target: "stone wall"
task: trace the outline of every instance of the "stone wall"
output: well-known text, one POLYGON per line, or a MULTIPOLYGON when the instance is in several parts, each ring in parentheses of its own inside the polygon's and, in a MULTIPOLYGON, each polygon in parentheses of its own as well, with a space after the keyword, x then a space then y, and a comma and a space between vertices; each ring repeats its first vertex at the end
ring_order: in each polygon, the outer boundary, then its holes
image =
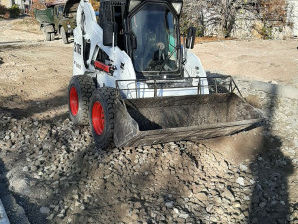
POLYGON ((272 25, 272 26, 268 27, 264 26, 264 23, 259 19, 252 15, 247 15, 252 13, 247 11, 243 14, 237 15, 234 28, 232 29, 231 36, 232 37, 243 39, 249 38, 253 38, 262 39, 262 38, 269 39, 284 39, 291 38, 293 35, 293 31, 291 25, 292 24, 282 24, 278 22, 280 21, 270 21, 272 25), (264 35, 268 35, 266 36, 264 38, 264 35))
POLYGON ((266 7, 259 9, 252 3, 258 0, 245 0, 246 4, 242 4, 242 0, 234 4, 230 3, 233 1, 214 1, 200 0, 196 1, 192 0, 185 0, 182 18, 182 23, 184 26, 188 26, 192 25, 197 27, 198 31, 198 35, 207 36, 219 36, 239 38, 279 39, 292 38, 294 35, 295 26, 298 33, 298 12, 298 4, 291 4, 296 1, 286 0, 289 2, 284 2, 279 6, 273 6, 273 9, 268 7, 268 11, 266 7), (222 26, 223 22, 227 28, 223 33, 222 26), (274 15, 275 11, 280 12, 280 15, 274 15))

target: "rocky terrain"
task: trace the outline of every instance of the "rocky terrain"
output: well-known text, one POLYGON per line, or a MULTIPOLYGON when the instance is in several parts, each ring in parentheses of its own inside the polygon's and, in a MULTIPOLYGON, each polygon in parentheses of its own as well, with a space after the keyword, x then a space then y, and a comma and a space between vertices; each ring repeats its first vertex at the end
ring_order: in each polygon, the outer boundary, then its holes
MULTIPOLYGON (((264 126, 243 132, 232 136, 197 142, 182 141, 135 148, 112 148, 106 151, 98 150, 94 145, 88 127, 76 127, 70 122, 65 107, 66 103, 66 94, 63 90, 69 75, 63 75, 57 88, 54 83, 48 84, 57 89, 51 92, 51 88, 42 84, 42 72, 35 72, 40 78, 40 82, 34 84, 34 79, 26 77, 35 71, 28 70, 23 76, 25 81, 22 88, 26 94, 24 99, 21 93, 13 94, 14 82, 3 79, 1 86, 9 86, 0 98, 0 197, 11 196, 6 200, 2 200, 11 223, 100 223, 282 223, 298 223, 298 211, 297 174, 298 158, 297 154, 298 142, 298 104, 297 89, 292 86, 283 86, 239 78, 236 80, 243 95, 249 103, 263 110, 268 119, 264 126), (10 203, 16 203, 19 207, 9 208, 10 203), (25 214, 29 220, 19 218, 20 214, 25 214), (37 90, 41 92, 44 99, 38 97, 37 90)), ((8 63, 7 57, 15 52, 20 55, 19 48, 11 49, 3 54, 4 64, 8 63)), ((60 71, 48 73, 55 78, 58 84, 60 71)), ((46 49, 50 46, 42 42, 40 48, 46 49)), ((14 81, 22 82, 22 73, 14 81)), ((0 71, 10 72, 9 65, 0 71)), ((51 43, 51 48, 55 48, 58 43, 51 43)), ((61 66, 66 62, 62 61, 55 66, 61 66)), ((37 71, 45 69, 37 66, 37 71)), ((37 47, 32 50, 38 51, 37 47)))
POLYGON ((205 69, 214 72, 216 72, 244 78, 252 81, 257 80, 265 82, 272 82, 284 85, 291 85, 298 88, 298 42, 292 39, 293 40, 237 40, 215 41, 207 43, 204 42, 195 46, 194 51, 200 58, 205 69))
MULTIPOLYGON (((9 187, 25 210, 31 223, 176 223, 296 223, 298 215, 297 204, 297 150, 297 99, 285 98, 263 92, 259 94, 249 91, 250 95, 255 94, 253 103, 258 104, 269 116, 269 122, 262 132, 260 128, 221 139, 221 144, 233 148, 233 140, 240 147, 239 139, 246 141, 255 141, 258 135, 262 135, 262 140, 258 144, 257 152, 239 163, 223 151, 208 147, 218 140, 195 142, 182 141, 136 148, 116 148, 105 151, 97 150, 93 144, 89 129, 76 127, 66 118, 36 120, 13 113, 1 112, 0 156, 8 172, 6 176, 9 187), (275 104, 270 106, 273 98, 275 104)), ((242 88, 245 95, 245 81, 242 88)))

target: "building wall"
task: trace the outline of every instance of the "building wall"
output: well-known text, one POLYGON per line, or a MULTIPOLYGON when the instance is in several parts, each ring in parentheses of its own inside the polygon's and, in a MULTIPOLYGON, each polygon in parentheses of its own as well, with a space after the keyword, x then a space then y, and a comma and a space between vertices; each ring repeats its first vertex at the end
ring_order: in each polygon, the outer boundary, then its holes
POLYGON ((25 5, 29 5, 29 1, 27 0, 23 1, 25 0, 13 0, 14 2, 14 4, 18 5, 20 9, 25 9, 25 5))
POLYGON ((8 8, 13 7, 11 6, 15 4, 18 5, 20 9, 25 9, 25 7, 29 8, 31 4, 31 0, 0 0, 0 4, 6 6, 8 8))

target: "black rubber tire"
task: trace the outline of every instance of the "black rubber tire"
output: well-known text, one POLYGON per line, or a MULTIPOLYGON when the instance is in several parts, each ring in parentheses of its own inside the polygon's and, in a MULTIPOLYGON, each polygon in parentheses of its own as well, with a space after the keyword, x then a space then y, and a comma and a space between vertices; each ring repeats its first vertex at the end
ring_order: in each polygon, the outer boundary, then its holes
POLYGON ((55 33, 50 33, 51 42, 52 41, 56 40, 55 39, 55 33))
POLYGON ((89 117, 88 119, 89 109, 90 99, 95 89, 95 84, 91 77, 88 75, 81 75, 79 76, 73 76, 71 80, 70 81, 68 89, 68 103, 69 115, 72 122, 76 125, 88 125, 89 123, 89 117), (70 107, 70 89, 74 86, 76 90, 78 95, 78 111, 76 115, 72 114, 70 107))
POLYGON ((114 130, 115 106, 116 94, 116 90, 113 88, 107 87, 103 87, 96 90, 95 90, 90 100, 89 115, 90 124, 92 132, 93 137, 96 145, 98 149, 104 150, 108 149, 110 147, 114 146, 113 140, 114 130), (103 108, 104 112, 104 128, 103 133, 99 136, 95 131, 92 122, 92 112, 93 104, 97 101, 99 101, 103 108))
POLYGON ((51 33, 45 32, 45 37, 46 41, 51 41, 51 33))
POLYGON ((68 38, 68 36, 63 26, 60 28, 60 33, 64 44, 68 44, 69 43, 68 38))

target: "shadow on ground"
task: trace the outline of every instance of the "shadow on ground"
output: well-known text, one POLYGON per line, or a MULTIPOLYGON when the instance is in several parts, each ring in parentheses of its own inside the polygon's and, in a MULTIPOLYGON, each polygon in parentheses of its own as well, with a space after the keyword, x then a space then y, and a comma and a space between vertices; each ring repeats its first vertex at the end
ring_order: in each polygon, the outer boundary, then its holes
POLYGON ((276 88, 273 84, 270 95, 271 97, 268 104, 268 111, 266 111, 267 117, 269 118, 264 130, 265 134, 263 141, 263 149, 250 165, 255 181, 255 185, 251 197, 251 202, 249 216, 249 223, 262 223, 266 224, 277 223, 289 223, 290 208, 289 207, 288 178, 289 175, 293 173, 294 168, 290 159, 281 152, 282 141, 279 137, 272 134, 273 119, 276 108, 278 94, 277 93, 276 88))
MULTIPOLYGON (((23 166, 29 162, 25 160, 31 152, 32 154, 32 148, 27 144, 22 145, 21 148, 7 149, 9 150, 4 149, 6 143, 8 144, 8 148, 13 147, 18 143, 10 139, 6 140, 4 139, 8 131, 10 131, 19 124, 20 126, 22 120, 27 120, 29 124, 33 123, 32 115, 36 114, 40 114, 67 104, 67 90, 61 90, 62 94, 58 96, 49 99, 37 101, 32 100, 28 101, 22 101, 20 97, 17 95, 5 97, 0 96, 0 118, 3 120, 0 123, 0 142, 2 139, 4 143, 4 147, 0 146, 0 153, 2 160, 0 157, 0 176, 1 180, 0 189, 0 196, 6 209, 11 223, 14 224, 25 223, 29 223, 27 219, 24 215, 24 210, 29 219, 30 223, 47 223, 46 216, 48 215, 40 214, 40 207, 45 201, 40 200, 39 204, 22 192, 16 192, 9 190, 9 182, 6 177, 9 171, 15 169, 16 172, 20 181, 24 181, 29 183, 34 180, 33 184, 38 182, 31 176, 22 171, 23 166), (3 115, 10 118, 10 122, 4 122, 3 115), (13 106, 7 106, 8 102, 12 102, 16 99, 13 106), (24 146, 27 150, 22 149, 24 146)), ((46 117, 38 121, 44 125, 50 127, 58 122, 67 118, 67 113, 62 113, 62 114, 49 118, 46 117)), ((37 127, 30 126, 25 124, 24 134, 29 134, 31 139, 33 138, 32 133, 37 127)), ((18 184, 21 190, 22 188, 22 182, 18 184)), ((42 186, 39 183, 35 188, 42 186)), ((37 143, 42 145, 42 140, 37 143)), ((61 138, 64 143, 66 141, 62 138, 61 138)))
POLYGON ((24 210, 16 201, 12 193, 8 190, 9 184, 9 183, 6 177, 7 171, 3 162, 1 158, 0 159, 0 198, 6 211, 8 217, 11 224, 21 224, 19 223, 25 224, 29 224, 29 222, 24 210))
MULTIPOLYGON (((5 97, 0 96, 0 110, 10 113, 10 115, 14 118, 19 119, 23 119, 30 118, 35 114, 41 114, 48 111, 52 110, 54 111, 58 108, 67 105, 67 89, 61 89, 58 94, 57 92, 55 97, 49 99, 41 100, 33 100, 23 101, 21 97, 18 95, 13 95, 5 97)), ((58 116, 54 116, 54 118, 52 119, 66 118, 67 114, 65 113, 63 114, 58 116)))
MULTIPOLYGON (((264 224, 279 223, 290 223, 290 211, 288 185, 288 178, 295 170, 290 158, 286 157, 281 151, 281 147, 283 143, 280 137, 274 134, 273 135, 272 127, 274 124, 274 118, 276 110, 278 98, 277 85, 271 85, 271 90, 269 90, 269 100, 267 101, 267 105, 263 105, 263 108, 268 108, 263 112, 265 112, 267 119, 262 131, 261 136, 256 136, 253 140, 258 144, 248 142, 244 139, 241 144, 238 144, 239 150, 250 144, 257 148, 252 153, 257 153, 250 164, 250 169, 252 172, 255 182, 251 196, 250 203, 248 223, 260 223, 264 224)), ((207 77, 227 77, 226 75, 215 73, 207 72, 207 77)), ((257 99, 248 100, 256 106, 261 106, 257 99)), ((225 88, 220 87, 220 92, 227 92, 225 88)))

